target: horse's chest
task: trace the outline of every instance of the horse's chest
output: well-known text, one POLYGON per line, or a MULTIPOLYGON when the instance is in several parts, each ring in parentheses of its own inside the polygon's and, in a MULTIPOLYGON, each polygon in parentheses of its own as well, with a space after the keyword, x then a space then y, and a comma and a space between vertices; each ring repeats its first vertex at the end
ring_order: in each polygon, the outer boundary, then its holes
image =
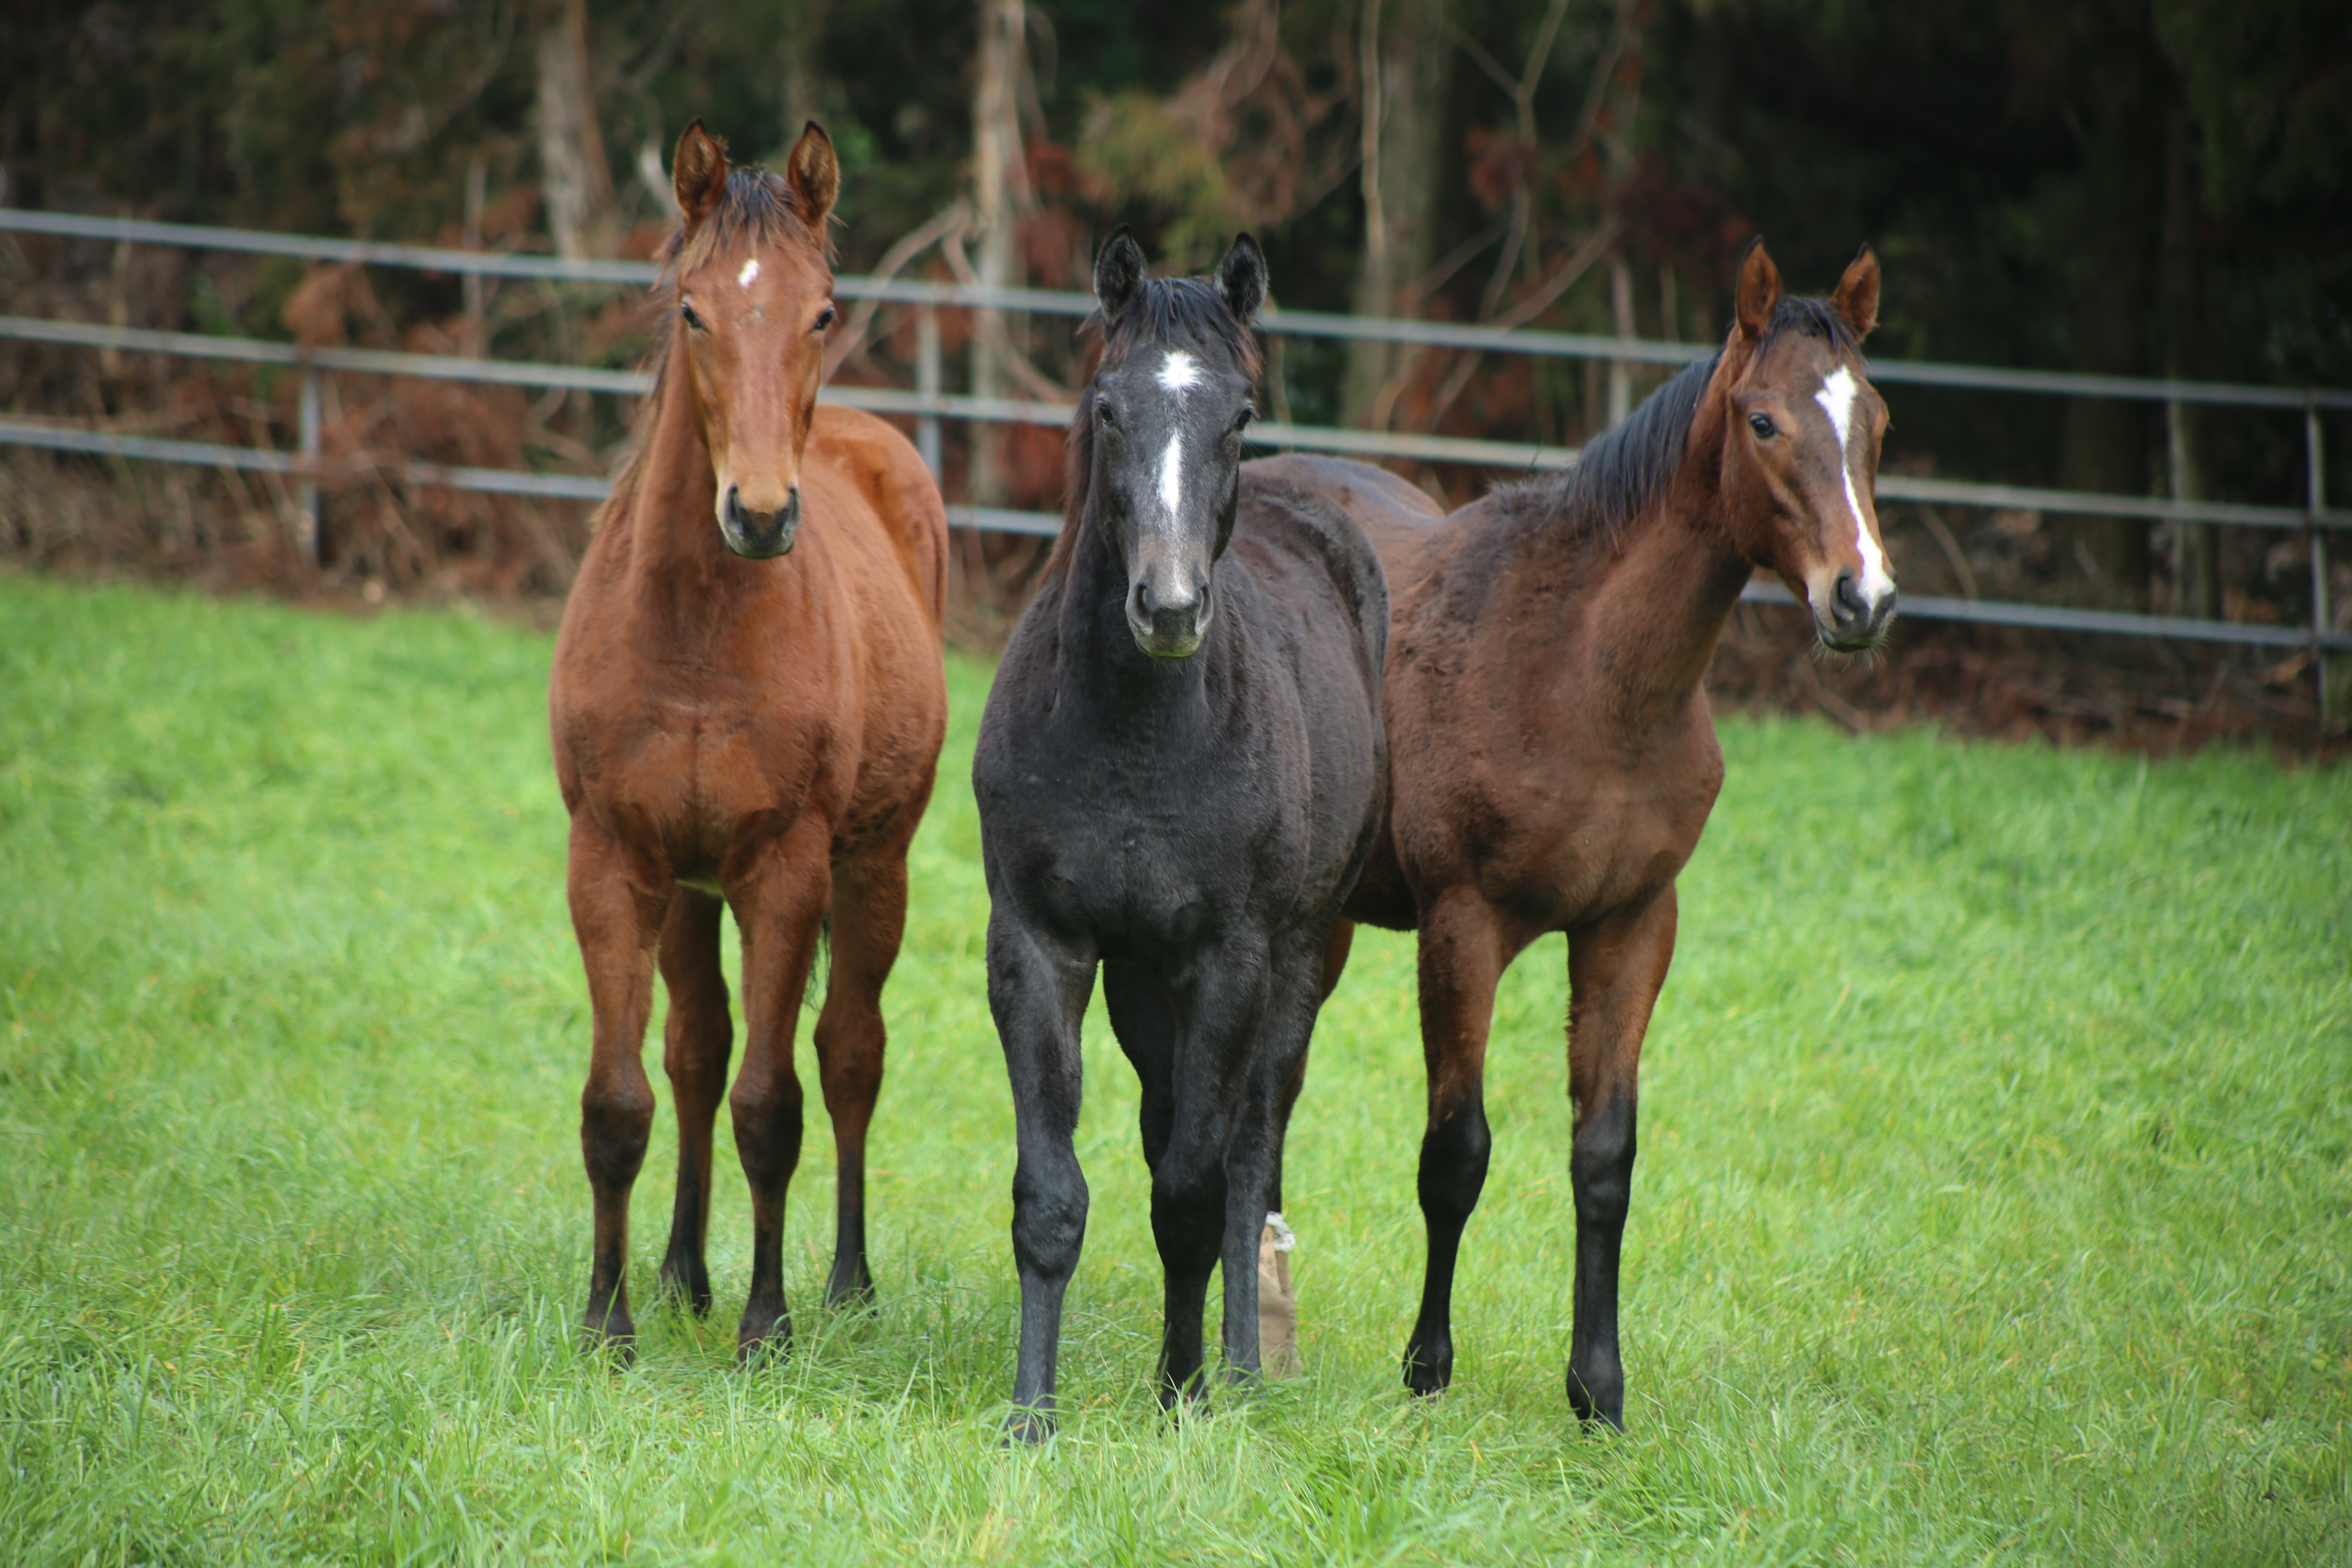
POLYGON ((1007 836, 1013 877, 1033 916, 1068 937, 1087 939, 1109 954, 1192 946, 1253 908, 1281 901, 1282 886, 1294 873, 1270 825, 1202 798, 1222 793, 1208 789, 1187 800, 1181 792, 1125 788, 1099 780, 1090 803, 1064 797, 1047 813, 1034 799, 996 817, 1017 817, 1020 826, 1007 836))
POLYGON ((592 802, 663 838, 694 842, 731 835, 747 817, 797 815, 817 771, 824 728, 814 717, 750 704, 690 700, 665 695, 656 689, 605 711, 583 717, 581 750, 592 762, 584 772, 592 802))

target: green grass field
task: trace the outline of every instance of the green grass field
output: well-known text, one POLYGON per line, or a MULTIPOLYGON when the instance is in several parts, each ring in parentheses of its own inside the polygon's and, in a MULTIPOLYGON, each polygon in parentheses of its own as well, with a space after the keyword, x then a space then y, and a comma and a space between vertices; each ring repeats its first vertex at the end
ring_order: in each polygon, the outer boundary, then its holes
POLYGON ((620 1563, 2352 1562, 2352 777, 2227 753, 2173 763, 1956 742, 1924 731, 1855 741, 1805 721, 1727 723, 1727 789, 1683 888, 1682 950, 1652 1030, 1625 1292, 1628 1433, 1580 1431, 1562 1396, 1571 1244, 1557 938, 1510 973, 1491 1052, 1495 1169, 1465 1246, 1454 1391, 1415 1404, 1396 1373, 1422 1264, 1412 1173, 1422 1095, 1406 941, 1368 934, 1324 1021, 1290 1145, 1306 1375, 1171 1423, 1151 1394, 1159 1296, 1130 1075, 1097 1016, 1081 1143, 1096 1200, 1064 1352, 1064 1435, 1036 1455, 998 1446, 1014 1337, 1009 1096, 982 987, 982 889, 967 764, 988 669, 954 661, 950 749, 915 860, 915 918, 888 1000, 893 1049, 874 1141, 876 1312, 835 1316, 817 1305, 830 1242, 831 1143, 815 1097, 787 1249, 797 1353, 751 1374, 730 1365, 747 1263, 748 1206, 722 1124, 711 1321, 646 1308, 667 1209, 673 1127, 660 1121, 636 1210, 641 1359, 622 1374, 574 1352, 589 1223, 575 1131, 588 1021, 562 897, 564 828, 543 738, 547 637, 453 613, 367 620, 0 576, 0 1561, 15 1563, 309 1561, 620 1563))

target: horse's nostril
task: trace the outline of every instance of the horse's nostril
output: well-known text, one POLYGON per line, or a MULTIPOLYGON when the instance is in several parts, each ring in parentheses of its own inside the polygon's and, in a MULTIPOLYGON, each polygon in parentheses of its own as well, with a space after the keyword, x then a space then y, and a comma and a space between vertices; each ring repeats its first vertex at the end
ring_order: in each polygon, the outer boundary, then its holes
POLYGON ((1842 626, 1867 618, 1869 607, 1861 595, 1854 576, 1851 572, 1841 571, 1835 581, 1832 593, 1832 614, 1842 626))

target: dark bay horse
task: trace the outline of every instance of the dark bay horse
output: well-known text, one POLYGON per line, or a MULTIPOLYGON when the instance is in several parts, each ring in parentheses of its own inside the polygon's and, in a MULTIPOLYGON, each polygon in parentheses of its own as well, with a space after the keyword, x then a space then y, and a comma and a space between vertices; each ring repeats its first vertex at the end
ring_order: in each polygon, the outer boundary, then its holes
POLYGON ((1089 1193, 1072 1144, 1082 1089, 1080 1024, 1099 963, 1112 1027, 1141 1081, 1140 1138, 1152 1175, 1151 1224, 1164 1268, 1163 1401, 1198 1391, 1208 1277, 1223 1263, 1224 1360, 1232 1376, 1258 1371, 1257 1264, 1286 1121, 1325 984, 1326 941, 1379 829, 1385 761, 1378 702, 1388 607, 1377 558, 1344 511, 1313 498, 1265 497, 1237 513, 1237 478, 1259 355, 1248 328, 1265 295, 1263 258, 1245 235, 1219 263, 1213 280, 1145 280, 1143 254, 1122 229, 1103 248, 1094 274, 1103 357, 1070 428, 1065 524, 1035 598, 1013 634, 984 712, 974 767, 991 907, 988 988, 1013 1090, 1018 1134, 1013 1239, 1023 1294, 1014 1434, 1039 1438, 1052 1424, 1061 1303, 1082 1245, 1089 1193))
POLYGON ((741 931, 746 1043, 729 1103, 753 1207, 754 1257, 738 1354, 790 1340, 779 1262, 786 1190, 801 1149, 803 1093, 793 1063, 793 1029, 822 931, 830 927, 832 963, 814 1047, 838 1152, 837 1247, 825 1292, 830 1302, 870 1289, 864 1236, 864 1148, 885 1054, 879 994, 901 943, 908 844, 929 798, 945 723, 942 629, 946 536, 942 502, 910 442, 872 416, 817 403, 824 331, 835 317, 824 227, 839 178, 830 141, 812 123, 791 151, 783 175, 727 169, 722 146, 696 121, 680 140, 672 168, 684 221, 666 253, 666 289, 675 318, 642 425, 643 444, 604 510, 562 623, 550 692, 554 758, 571 822, 568 896, 593 1006, 593 1058, 583 1100, 582 1142, 595 1215, 586 1329, 624 1349, 634 1333, 625 1282, 628 1200, 646 1147, 655 1101, 640 1058, 657 965, 669 994, 664 1057, 680 1122, 680 1168, 662 1283, 705 1311, 712 1127, 730 1055, 730 1003, 719 956, 722 902, 741 931))
POLYGON ((1879 267, 1865 248, 1828 300, 1782 298, 1778 273, 1759 243, 1742 263, 1734 328, 1721 353, 1676 375, 1562 475, 1504 489, 1446 517, 1403 480, 1362 464, 1284 456, 1247 465, 1243 490, 1323 496, 1353 514, 1380 550, 1394 602, 1382 702, 1391 752, 1390 822, 1346 910, 1350 918, 1418 932, 1420 1007, 1429 1098, 1418 1184, 1429 1245, 1423 1303, 1403 1359, 1406 1382, 1420 1394, 1444 1389, 1453 1374, 1450 1299, 1459 1239, 1486 1178, 1490 1143, 1481 1086, 1495 993, 1502 970, 1540 935, 1564 931, 1570 953, 1569 1083, 1575 1116, 1570 1165, 1577 1220, 1573 1336, 1566 1390, 1579 1415, 1622 1426, 1623 1382, 1617 1328, 1619 1257, 1634 1163, 1638 1055, 1675 942, 1677 875, 1696 846, 1724 773, 1702 680, 1725 623, 1754 567, 1772 570, 1811 609, 1821 643, 1849 653, 1878 645, 1897 604, 1871 499, 1885 408, 1867 380, 1859 345, 1876 321, 1879 267))

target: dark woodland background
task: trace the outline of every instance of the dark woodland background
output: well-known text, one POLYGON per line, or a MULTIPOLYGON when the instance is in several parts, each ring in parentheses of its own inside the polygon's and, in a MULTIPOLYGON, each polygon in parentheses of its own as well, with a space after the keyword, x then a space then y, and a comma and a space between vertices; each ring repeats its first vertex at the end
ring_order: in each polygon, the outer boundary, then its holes
MULTIPOLYGON (((1864 239, 1885 263, 1879 355, 2292 385, 2352 385, 2352 6, 2336 0, 1297 0, 1213 6, 1097 0, 273 1, 73 5, 19 0, 0 12, 0 204, 419 242, 646 256, 661 234, 660 171, 683 123, 698 114, 745 159, 775 160, 805 117, 825 123, 844 160, 840 268, 1080 288, 1095 241, 1123 220, 1167 268, 1201 268, 1239 226, 1264 239, 1283 305, 1701 340, 1721 334, 1738 255, 1760 232, 1793 288, 1823 290, 1864 239)), ((14 557, 316 591, 560 595, 588 526, 586 510, 350 481, 331 494, 316 580, 285 549, 284 499, 258 482, 0 451, 0 541, 14 557)), ((470 305, 457 278, 0 236, 0 310, 244 335, 630 365, 647 343, 646 300, 633 291, 508 283, 470 305)), ((2297 503, 2305 482, 2302 422, 2292 416, 1899 388, 1889 468, 2021 484, 2297 503)), ((2310 551, 2295 536, 2107 520, 1887 509, 1905 588, 2293 623, 2311 613, 2310 551)), ((1907 627, 1911 651, 1819 704, 1993 703, 1990 722, 2118 728, 2218 710, 2196 683, 2287 715, 2315 705, 2300 667, 2255 668, 2210 651, 2104 647, 2098 679, 2068 672, 2065 643, 1907 627)), ((1272 365, 1276 409, 1297 420, 1580 442, 1655 381, 1577 362, 1481 361, 1291 339, 1272 365)), ((615 400, 336 377, 330 449, 602 472, 626 441, 615 400)), ((0 345, 0 407, 142 431, 290 446, 291 385, 252 368, 0 345)), ((1015 322, 1008 353, 991 353, 949 318, 950 385, 1040 392, 1083 379, 1066 321, 1015 322)), ((1019 430, 973 446, 950 426, 950 497, 1056 505, 1059 435, 1019 430)), ((1020 594, 1027 546, 1000 539, 963 552, 967 635, 982 641, 1020 594)), ((885 310, 845 349, 841 379, 909 384, 912 319, 885 310)), ((1737 637, 1717 682, 1828 691, 1820 670, 1776 651, 1741 676, 1737 637)), ((1414 478, 1459 502, 1488 476, 1415 468, 1414 478)), ((2336 420, 2330 493, 2352 494, 2352 432, 2336 420)), ((2333 595, 2352 615, 2352 561, 2333 595)))

